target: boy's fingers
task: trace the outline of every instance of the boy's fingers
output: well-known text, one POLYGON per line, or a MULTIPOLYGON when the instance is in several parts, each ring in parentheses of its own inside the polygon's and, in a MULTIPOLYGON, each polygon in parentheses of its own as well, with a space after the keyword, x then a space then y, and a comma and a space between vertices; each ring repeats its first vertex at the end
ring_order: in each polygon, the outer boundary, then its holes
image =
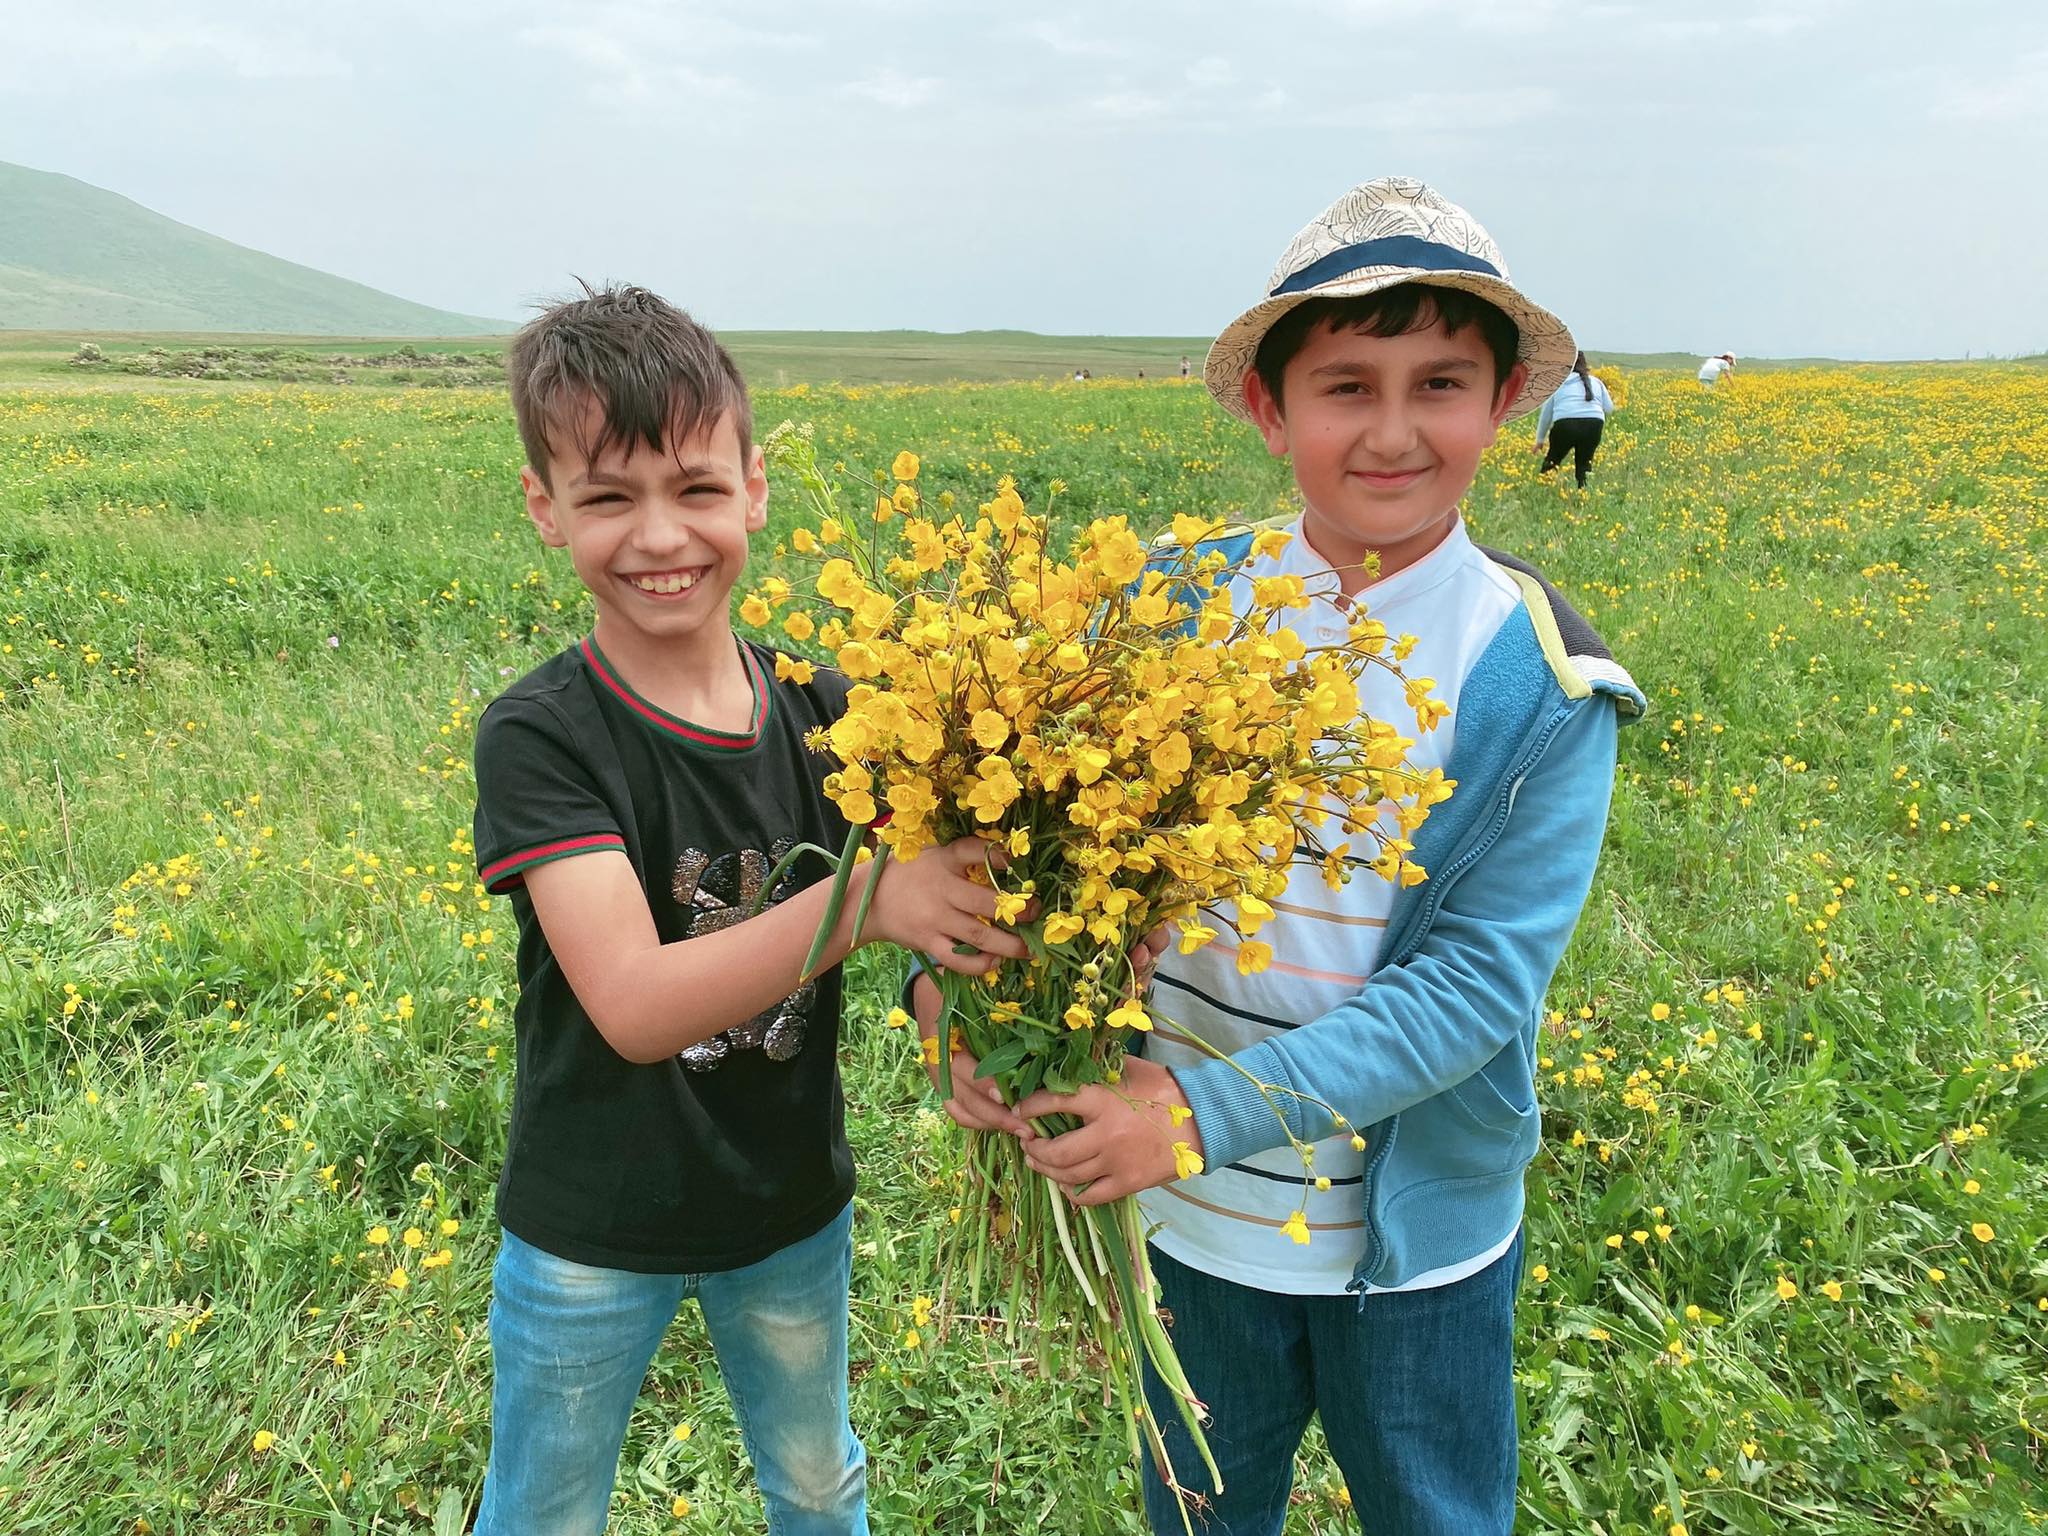
POLYGON ((1028 1159, 1043 1172, 1055 1169, 1071 1171, 1096 1162, 1100 1155, 1100 1138, 1092 1132, 1092 1128, 1085 1126, 1059 1136, 1034 1140, 1027 1152, 1028 1159))

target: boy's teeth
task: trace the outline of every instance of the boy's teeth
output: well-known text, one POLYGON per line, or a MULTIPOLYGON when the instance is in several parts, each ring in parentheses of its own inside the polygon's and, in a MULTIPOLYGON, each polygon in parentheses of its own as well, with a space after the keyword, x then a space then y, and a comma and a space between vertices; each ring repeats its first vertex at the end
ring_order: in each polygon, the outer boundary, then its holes
POLYGON ((690 572, 660 576, 646 576, 634 578, 634 584, 645 592, 666 594, 677 593, 694 585, 698 573, 690 572))

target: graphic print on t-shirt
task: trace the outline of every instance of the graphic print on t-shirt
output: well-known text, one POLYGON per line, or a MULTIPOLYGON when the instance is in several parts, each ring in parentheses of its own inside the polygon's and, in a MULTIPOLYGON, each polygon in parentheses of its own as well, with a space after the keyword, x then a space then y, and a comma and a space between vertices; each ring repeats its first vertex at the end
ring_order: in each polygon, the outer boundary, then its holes
MULTIPOLYGON (((779 839, 768 854, 747 848, 713 858, 701 849, 687 849, 677 858, 671 882, 671 896, 686 912, 686 939, 734 926, 792 892, 794 865, 762 902, 763 887, 775 865, 795 846, 793 839, 779 839)), ((713 1071, 738 1051, 759 1049, 773 1062, 793 1060, 804 1044, 808 1013, 817 985, 810 979, 785 998, 751 1018, 680 1052, 678 1058, 690 1071, 713 1071)))

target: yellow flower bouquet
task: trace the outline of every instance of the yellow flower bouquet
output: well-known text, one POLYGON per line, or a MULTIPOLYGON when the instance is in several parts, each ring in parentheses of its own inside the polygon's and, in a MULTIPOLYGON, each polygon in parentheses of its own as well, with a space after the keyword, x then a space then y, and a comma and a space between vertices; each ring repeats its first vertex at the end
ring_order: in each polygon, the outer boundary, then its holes
MULTIPOLYGON (((1222 540, 1223 525, 1184 515, 1151 547, 1119 516, 1094 519, 1057 550, 1047 510, 1032 511, 1007 477, 990 500, 969 510, 947 492, 927 500, 915 454, 898 454, 889 476, 858 483, 859 515, 841 509, 842 472, 821 469, 810 430, 784 423, 764 445, 782 484, 800 488, 807 512, 741 614, 823 647, 850 682, 846 711, 820 740, 839 765, 825 783, 851 830, 839 861, 842 892, 865 830, 886 812, 874 857, 903 859, 970 833, 1003 850, 988 863, 999 919, 1025 939, 1031 958, 974 978, 931 966, 945 1002, 940 1031, 954 1049, 924 1044, 948 1098, 953 1049, 970 1053, 1012 1106, 1035 1091, 1117 1083, 1130 1041, 1155 1023, 1128 953, 1162 925, 1187 954, 1234 928, 1241 972, 1264 970, 1272 952, 1256 935, 1297 862, 1315 862, 1334 886, 1360 865, 1405 884, 1425 877, 1409 856, 1413 831, 1452 786, 1408 767, 1409 736, 1360 712, 1358 681, 1366 666, 1397 668, 1406 646, 1356 608, 1344 645, 1311 647, 1278 620, 1312 600, 1298 576, 1253 577, 1245 567, 1287 543, 1277 528, 1222 540)), ((1028 1303, 1048 1330, 1071 1324, 1099 1353, 1135 1458, 1148 1449, 1171 1486, 1180 1487, 1140 1387, 1146 1361, 1173 1395, 1212 1480, 1221 1486, 1195 1399, 1162 1322, 1136 1199, 1072 1210, 1057 1187, 1028 1169, 1013 1137, 978 1133, 970 1138, 960 1249, 973 1306, 992 1274, 1006 1277, 1012 1318, 1028 1303)), ((1425 727, 1442 711, 1421 679, 1407 693, 1425 727)), ((1200 1172, 1200 1156, 1184 1141, 1173 1146, 1179 1177, 1200 1172)))

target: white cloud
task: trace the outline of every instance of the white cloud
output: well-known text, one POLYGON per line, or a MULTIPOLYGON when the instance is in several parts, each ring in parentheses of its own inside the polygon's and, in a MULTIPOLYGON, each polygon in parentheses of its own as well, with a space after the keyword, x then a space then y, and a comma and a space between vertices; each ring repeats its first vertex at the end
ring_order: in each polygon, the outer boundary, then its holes
POLYGON ((269 34, 233 25, 164 26, 148 22, 132 25, 105 18, 48 20, 10 19, 6 55, 0 62, 0 77, 30 85, 47 84, 59 78, 71 89, 83 82, 163 76, 222 75, 245 81, 350 77, 354 68, 338 53, 294 36, 269 34))
POLYGON ((1545 116, 1556 110, 1559 98, 1550 88, 1530 86, 1490 91, 1450 92, 1415 91, 1316 116, 1320 126, 1362 128, 1384 131, 1428 129, 1449 132, 1502 128, 1545 116))
POLYGON ((1169 103, 1162 98, 1141 91, 1119 90, 1095 97, 1085 105, 1092 115, 1126 121, 1135 121, 1163 116, 1169 109, 1169 103))
POLYGON ((1117 59, 1129 57, 1132 49, 1095 34, 1083 34, 1058 21, 1042 20, 1021 28, 1023 34, 1057 53, 1072 57, 1087 57, 1117 59))
POLYGON ((839 88, 839 94, 870 101, 895 110, 910 110, 929 103, 939 93, 942 83, 937 77, 907 77, 892 69, 886 69, 867 79, 848 83, 839 88))
POLYGON ((1929 111, 1934 118, 1951 121, 1993 123, 2048 120, 2048 49, 2021 55, 2003 73, 2003 78, 1975 78, 1966 84, 1951 83, 1929 111))
POLYGON ((1229 61, 1220 57, 1210 56, 1198 60, 1186 69, 1186 78, 1189 83, 1198 87, 1216 87, 1230 84, 1235 78, 1235 68, 1229 61))
POLYGON ((751 92, 737 77, 704 71, 683 63, 667 61, 610 33, 589 27, 545 26, 522 29, 516 36, 521 44, 577 63, 609 94, 627 100, 669 99, 680 93, 731 100, 746 98, 751 92))

